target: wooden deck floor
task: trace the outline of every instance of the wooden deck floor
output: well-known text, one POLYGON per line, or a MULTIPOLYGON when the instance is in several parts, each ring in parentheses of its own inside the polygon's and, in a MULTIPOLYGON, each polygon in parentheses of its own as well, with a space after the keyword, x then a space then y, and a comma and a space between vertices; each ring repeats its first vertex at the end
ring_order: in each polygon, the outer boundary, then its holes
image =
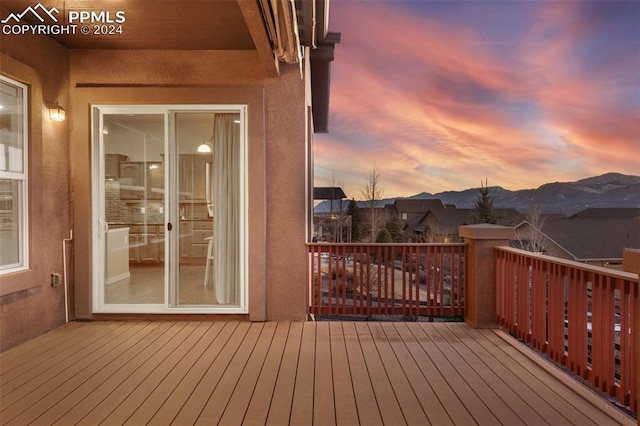
POLYGON ((292 323, 204 322, 111 322, 73 323, 0 354, 0 423, 4 425, 62 425, 223 424, 369 425, 526 424, 557 424, 604 425, 636 422, 577 383, 568 380, 555 367, 543 368, 545 361, 529 355, 529 349, 497 330, 477 330, 460 323, 325 322, 292 323))

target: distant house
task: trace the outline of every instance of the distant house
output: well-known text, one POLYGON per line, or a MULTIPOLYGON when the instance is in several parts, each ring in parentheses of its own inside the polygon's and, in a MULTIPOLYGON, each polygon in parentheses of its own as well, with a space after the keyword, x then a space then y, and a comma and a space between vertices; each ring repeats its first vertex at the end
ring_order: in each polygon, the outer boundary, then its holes
POLYGON ((571 216, 570 219, 610 219, 633 220, 640 220, 640 208, 587 208, 571 216))
POLYGON ((428 214, 433 211, 442 211, 447 208, 440 199, 397 199, 392 206, 393 211, 403 223, 403 229, 405 236, 407 242, 427 242, 426 233, 428 226, 425 219, 428 214))
POLYGON ((521 241, 514 241, 512 245, 517 247, 527 244, 525 240, 538 237, 540 251, 549 255, 599 266, 614 267, 621 265, 624 249, 633 248, 640 248, 640 209, 591 208, 567 217, 556 215, 546 216, 540 230, 534 228, 526 220, 516 226, 516 233, 521 236, 521 241))
POLYGON ((346 195, 341 187, 313 187, 314 201, 319 200, 324 200, 329 201, 329 212, 318 213, 314 213, 313 220, 313 240, 318 241, 341 242, 351 242, 351 217, 345 214, 346 207, 344 201, 346 195))
MULTIPOLYGON (((453 204, 446 205, 439 199, 399 199, 394 203, 395 213, 403 222, 403 228, 407 242, 425 242, 429 243, 440 242, 453 242, 460 241, 458 234, 458 227, 475 223, 475 209, 459 209, 453 204)), ((525 216, 514 209, 503 208, 494 210, 499 219, 498 224, 505 226, 514 226, 522 221, 525 216)))

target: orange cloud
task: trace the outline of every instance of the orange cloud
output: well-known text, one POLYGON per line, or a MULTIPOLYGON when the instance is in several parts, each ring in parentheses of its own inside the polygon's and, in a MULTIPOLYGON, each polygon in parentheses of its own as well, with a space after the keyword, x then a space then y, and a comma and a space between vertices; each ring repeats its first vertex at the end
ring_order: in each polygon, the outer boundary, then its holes
MULTIPOLYGON (((408 12, 394 2, 391 6, 376 2, 337 2, 332 5, 332 20, 342 35, 332 72, 330 134, 316 135, 315 154, 317 181, 323 183, 331 170, 345 181, 349 196, 357 197, 374 162, 380 166, 387 195, 392 196, 474 187, 486 177, 492 183, 513 189, 534 187, 552 180, 571 180, 609 171, 637 173, 630 160, 639 140, 637 114, 624 111, 614 90, 620 85, 610 79, 615 73, 615 64, 587 70, 579 68, 580 60, 572 54, 581 41, 598 27, 587 19, 576 19, 576 6, 568 2, 552 7, 538 7, 518 40, 488 39, 476 25, 453 26, 445 21, 408 12)), ((640 66, 640 60, 626 57, 627 64, 640 66)), ((623 84, 629 84, 628 76, 622 76, 623 84)))

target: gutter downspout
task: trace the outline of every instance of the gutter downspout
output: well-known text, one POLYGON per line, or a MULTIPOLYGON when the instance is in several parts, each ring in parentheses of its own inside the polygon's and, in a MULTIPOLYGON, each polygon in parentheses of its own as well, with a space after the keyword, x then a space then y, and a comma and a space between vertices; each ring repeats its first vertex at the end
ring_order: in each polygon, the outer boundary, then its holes
POLYGON ((73 241, 73 230, 70 230, 70 237, 67 239, 63 239, 62 243, 63 259, 63 264, 64 286, 65 310, 65 325, 67 325, 69 321, 68 300, 68 289, 67 266, 66 243, 73 241))

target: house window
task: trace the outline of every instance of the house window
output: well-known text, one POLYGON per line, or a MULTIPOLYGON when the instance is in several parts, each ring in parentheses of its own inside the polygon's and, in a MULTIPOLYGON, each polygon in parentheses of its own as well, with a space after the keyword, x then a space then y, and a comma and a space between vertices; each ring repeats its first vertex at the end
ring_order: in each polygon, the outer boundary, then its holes
POLYGON ((0 75, 0 275, 21 270, 28 268, 27 219, 27 164, 28 160, 27 149, 28 144, 27 119, 27 86, 0 75))

